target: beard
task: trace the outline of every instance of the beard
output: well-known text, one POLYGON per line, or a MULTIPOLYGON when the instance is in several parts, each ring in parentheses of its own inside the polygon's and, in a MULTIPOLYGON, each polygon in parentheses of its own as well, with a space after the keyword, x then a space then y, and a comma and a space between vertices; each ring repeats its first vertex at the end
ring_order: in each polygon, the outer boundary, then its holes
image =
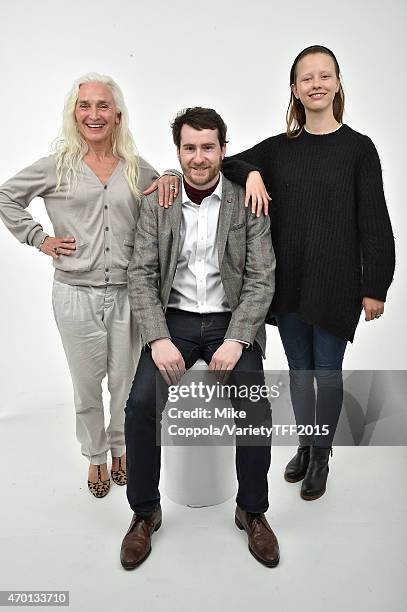
POLYGON ((194 186, 199 189, 199 188, 208 184, 212 182, 218 175, 220 171, 222 159, 220 163, 209 166, 205 165, 199 167, 195 166, 181 166, 184 176, 188 183, 192 186, 194 186))

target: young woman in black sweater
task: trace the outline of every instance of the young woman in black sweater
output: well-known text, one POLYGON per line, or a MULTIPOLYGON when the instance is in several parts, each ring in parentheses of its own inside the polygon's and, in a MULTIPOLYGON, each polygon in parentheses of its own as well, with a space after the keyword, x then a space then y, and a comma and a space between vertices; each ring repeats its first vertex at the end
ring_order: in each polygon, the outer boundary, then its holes
POLYGON ((246 202, 251 198, 253 208, 269 210, 273 242, 277 260, 275 293, 268 322, 277 322, 290 370, 290 392, 297 425, 314 426, 314 435, 300 437, 300 447, 285 469, 285 479, 290 482, 302 481, 301 498, 308 500, 316 499, 325 493, 329 456, 343 401, 342 363, 347 342, 352 340, 363 308, 366 321, 373 321, 383 314, 387 291, 392 281, 395 262, 393 234, 384 196, 380 161, 374 145, 369 138, 342 124, 344 97, 337 60, 330 50, 320 45, 306 48, 295 59, 290 73, 291 97, 287 115, 287 132, 267 139, 255 146, 224 161, 222 172, 228 178, 246 186, 246 202), (321 436, 323 425, 329 425, 329 433, 321 436), (317 383, 317 394, 314 390, 314 377, 317 383), (269 193, 273 197, 268 207, 269 193))
MULTIPOLYGON (((290 74, 291 97, 287 115, 287 132, 265 140, 248 150, 223 160, 222 172, 227 178, 246 187, 246 204, 251 203, 253 212, 270 214, 273 244, 277 259, 275 293, 268 318, 268 323, 277 323, 290 368, 290 392, 297 425, 313 431, 313 435, 302 435, 296 455, 286 466, 285 477, 290 483, 302 480, 301 497, 307 500, 316 499, 325 493, 329 458, 343 400, 342 364, 347 342, 352 340, 363 308, 366 321, 378 319, 383 313, 388 288, 392 281, 395 260, 393 234, 384 196, 380 161, 374 145, 369 138, 342 124, 344 97, 338 63, 332 51, 323 46, 312 46, 303 50, 295 59, 290 74), (317 383, 317 395, 314 389, 314 378, 317 383), (322 426, 328 425, 328 434, 322 426)), ((179 181, 173 176, 160 178, 160 201, 168 206, 177 194, 179 181)), ((157 182, 148 191, 156 188, 157 182)))

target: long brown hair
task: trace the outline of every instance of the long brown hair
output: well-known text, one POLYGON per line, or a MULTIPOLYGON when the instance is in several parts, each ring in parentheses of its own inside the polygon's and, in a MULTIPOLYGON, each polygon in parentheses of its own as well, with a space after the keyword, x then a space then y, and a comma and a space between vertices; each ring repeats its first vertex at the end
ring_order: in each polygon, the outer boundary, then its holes
MULTIPOLYGON (((299 61, 308 54, 323 53, 331 57, 334 63, 336 76, 340 83, 338 92, 335 95, 333 102, 333 113, 336 120, 341 124, 343 115, 345 98, 341 80, 340 68, 337 60, 333 52, 326 47, 318 45, 314 45, 306 48, 299 53, 295 59, 291 68, 290 75, 290 86, 295 83, 297 75, 297 66, 299 61)), ((301 101, 295 97, 291 88, 291 93, 290 100, 286 115, 287 128, 286 133, 289 138, 294 138, 300 135, 306 122, 305 110, 301 101)))

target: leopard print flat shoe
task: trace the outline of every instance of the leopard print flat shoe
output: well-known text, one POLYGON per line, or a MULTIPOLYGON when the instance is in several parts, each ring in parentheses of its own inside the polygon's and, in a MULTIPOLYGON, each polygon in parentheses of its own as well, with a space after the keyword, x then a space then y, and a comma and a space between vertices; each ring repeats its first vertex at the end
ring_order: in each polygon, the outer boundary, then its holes
POLYGON ((121 461, 122 457, 119 457, 119 469, 117 470, 111 470, 111 475, 113 480, 117 485, 122 486, 127 484, 127 479, 126 472, 122 467, 121 461))
POLYGON ((101 472, 100 465, 98 465, 98 482, 92 482, 88 480, 88 488, 91 494, 96 497, 99 498, 106 496, 110 488, 110 478, 104 482, 101 477, 101 472))

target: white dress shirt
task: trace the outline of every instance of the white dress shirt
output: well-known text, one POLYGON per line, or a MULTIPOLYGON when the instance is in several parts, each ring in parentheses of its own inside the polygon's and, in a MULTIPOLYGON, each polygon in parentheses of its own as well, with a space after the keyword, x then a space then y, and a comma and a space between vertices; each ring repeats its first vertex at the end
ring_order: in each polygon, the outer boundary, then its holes
POLYGON ((170 295, 168 306, 191 312, 203 313, 230 312, 220 275, 217 244, 217 231, 222 191, 222 174, 214 192, 202 200, 200 205, 190 202, 182 182, 182 214, 180 228, 180 235, 178 263, 170 295))

